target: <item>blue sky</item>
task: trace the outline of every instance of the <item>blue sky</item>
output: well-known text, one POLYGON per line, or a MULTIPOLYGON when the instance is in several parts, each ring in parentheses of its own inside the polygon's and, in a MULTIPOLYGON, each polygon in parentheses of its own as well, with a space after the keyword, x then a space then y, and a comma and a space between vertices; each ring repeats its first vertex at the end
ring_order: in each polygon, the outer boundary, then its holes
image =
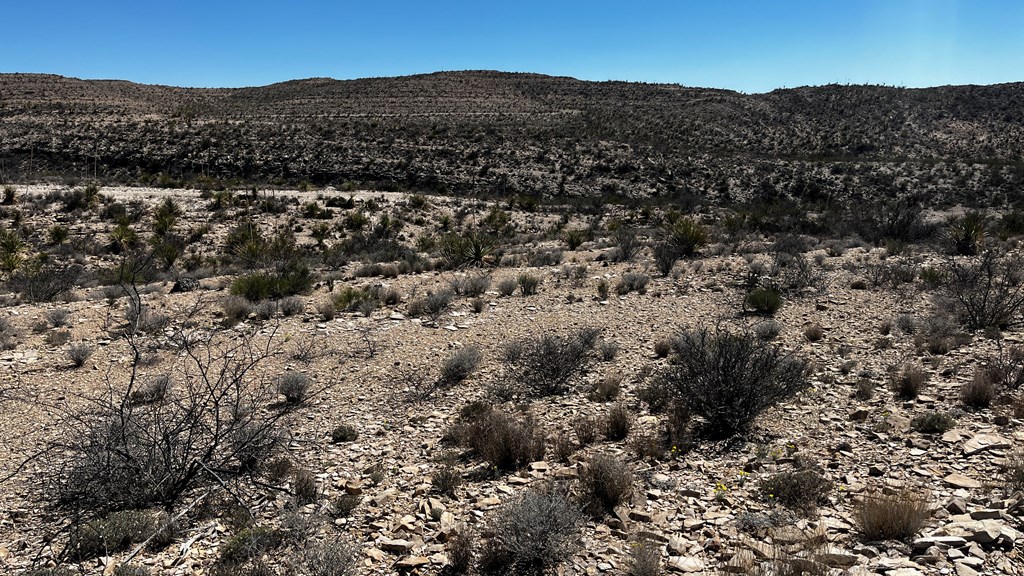
POLYGON ((452 1, 335 2, 303 0, 264 2, 146 0, 130 2, 91 0, 21 2, 9 0, 2 11, 6 23, 0 57, 0 72, 35 72, 186 86, 248 86, 316 76, 347 78, 400 75, 445 70, 486 69, 535 72, 588 79, 663 82, 761 92, 776 88, 831 83, 870 83, 914 87, 950 84, 983 84, 1024 80, 1024 0, 747 0, 575 2, 521 0, 516 2, 452 1))

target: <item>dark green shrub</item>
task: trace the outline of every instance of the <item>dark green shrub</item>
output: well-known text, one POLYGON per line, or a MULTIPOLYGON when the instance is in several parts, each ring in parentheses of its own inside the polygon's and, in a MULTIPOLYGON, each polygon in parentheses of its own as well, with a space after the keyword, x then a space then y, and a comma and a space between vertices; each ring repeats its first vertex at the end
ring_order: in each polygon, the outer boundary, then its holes
POLYGON ((349 442, 357 440, 359 435, 357 430, 353 425, 341 424, 334 428, 331 433, 331 438, 333 443, 349 442))
POLYGON ((69 557, 79 561, 108 555, 125 550, 132 545, 143 541, 156 531, 157 523, 154 517, 145 511, 126 510, 112 513, 100 520, 95 520, 72 528, 68 545, 69 557))
POLYGON ((762 411, 794 395, 809 386, 807 375, 808 365, 806 361, 750 334, 735 334, 724 331, 703 328, 679 335, 673 341, 673 355, 670 365, 663 374, 663 381, 691 411, 705 419, 707 432, 714 436, 725 436, 745 431, 762 411))
POLYGON ((956 424, 956 420, 948 413, 935 411, 928 411, 913 418, 911 422, 911 428, 923 434, 941 434, 953 428, 956 424))
POLYGON ((807 513, 812 511, 827 498, 828 493, 831 489, 832 483, 821 475, 816 469, 802 469, 793 471, 777 473, 763 480, 760 485, 760 491, 763 497, 773 503, 778 503, 795 510, 807 513))
POLYGON ((284 543, 284 535, 278 530, 263 526, 255 526, 255 527, 243 529, 226 541, 220 548, 221 561, 228 564, 236 564, 257 557, 270 550, 276 548, 284 543))
POLYGON ((778 292, 769 288, 756 288, 746 295, 744 302, 744 308, 760 314, 772 315, 780 309, 782 305, 782 298, 778 292))
POLYGON ((242 296, 251 301, 257 301, 272 298, 277 299, 308 292, 312 287, 312 276, 307 266, 299 263, 291 263, 278 270, 271 272, 257 272, 239 277, 231 285, 231 294, 242 296))

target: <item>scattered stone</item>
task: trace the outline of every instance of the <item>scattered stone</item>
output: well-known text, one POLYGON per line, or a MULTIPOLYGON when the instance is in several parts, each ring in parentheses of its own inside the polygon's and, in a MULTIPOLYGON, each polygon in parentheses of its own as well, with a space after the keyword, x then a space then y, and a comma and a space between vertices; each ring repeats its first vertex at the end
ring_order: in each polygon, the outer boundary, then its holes
POLYGON ((411 541, 400 539, 382 539, 378 544, 380 549, 388 552, 399 553, 405 553, 412 549, 413 545, 411 541))
POLYGON ((961 488, 974 489, 983 487, 982 483, 967 476, 959 473, 951 473, 942 480, 949 484, 961 488))
POLYGON ((397 562, 395 568, 401 571, 408 571, 430 564, 430 559, 422 556, 409 556, 397 562))
POLYGON ((998 435, 992 434, 977 434, 965 443, 963 449, 964 454, 968 456, 974 455, 984 451, 991 450, 1010 448, 1012 445, 1009 440, 998 435))

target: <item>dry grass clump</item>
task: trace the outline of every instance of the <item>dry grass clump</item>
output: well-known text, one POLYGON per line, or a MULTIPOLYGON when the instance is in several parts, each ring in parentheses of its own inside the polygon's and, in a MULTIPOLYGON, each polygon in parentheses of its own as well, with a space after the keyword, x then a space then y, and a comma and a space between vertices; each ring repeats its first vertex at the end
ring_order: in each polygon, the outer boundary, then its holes
POLYGON ((989 373, 986 368, 979 368, 975 373, 971 381, 961 386, 960 397, 963 405, 970 408, 988 408, 997 395, 998 390, 989 373))
POLYGON ((302 402, 307 398, 311 385, 310 379, 306 374, 295 371, 288 371, 281 376, 278 383, 278 389, 279 393, 285 396, 287 402, 293 404, 298 404, 302 402))
POLYGON ((585 509, 596 516, 609 512, 632 496, 634 480, 632 472, 628 465, 613 456, 601 454, 593 456, 580 472, 579 481, 582 502, 585 509))
POLYGON ((624 440, 629 434, 632 428, 635 418, 634 414, 623 404, 614 404, 605 416, 604 425, 604 433, 606 438, 611 441, 617 441, 624 440))
POLYGON ((72 344, 68 350, 68 356, 74 367, 78 368, 82 367, 85 363, 93 354, 93 347, 86 343, 75 343, 77 344, 72 344))
POLYGON ((928 383, 928 375, 924 370, 917 366, 905 364, 892 372, 890 376, 890 387, 897 396, 903 399, 911 399, 916 398, 928 383))
POLYGON ((928 411, 913 418, 910 425, 912 429, 924 434, 941 434, 953 428, 956 424, 956 420, 949 414, 945 412, 933 411, 928 411))
POLYGON ((567 393, 591 364, 593 360, 591 353, 598 339, 599 330, 591 328, 583 328, 567 335, 545 334, 536 337, 517 340, 510 343, 504 349, 503 363, 505 380, 510 388, 521 392, 530 397, 542 397, 567 393))
POLYGON ((531 416, 517 418, 486 405, 469 405, 470 410, 464 409, 458 423, 450 429, 446 436, 460 445, 468 447, 495 469, 505 471, 515 471, 529 463, 543 458, 545 451, 544 435, 531 416))
POLYGON ((865 496, 855 505, 854 518, 862 536, 868 541, 903 540, 911 537, 918 533, 930 514, 926 495, 909 489, 891 493, 877 492, 865 496))
POLYGON ((608 402, 618 397, 621 389, 621 384, 623 377, 621 373, 612 372, 596 382, 588 397, 595 402, 608 402))
POLYGON ((354 546, 338 541, 333 541, 315 544, 311 543, 304 546, 298 554, 296 572, 309 576, 356 576, 360 565, 357 550, 354 546))

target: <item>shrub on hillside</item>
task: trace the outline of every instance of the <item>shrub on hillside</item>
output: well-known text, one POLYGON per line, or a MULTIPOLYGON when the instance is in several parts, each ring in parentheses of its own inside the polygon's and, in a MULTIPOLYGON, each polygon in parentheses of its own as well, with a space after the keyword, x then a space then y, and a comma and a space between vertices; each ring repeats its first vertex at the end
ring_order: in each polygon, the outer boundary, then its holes
POLYGON ((565 336, 549 334, 513 341, 505 347, 503 361, 505 379, 511 388, 532 397, 540 397, 563 394, 569 391, 580 378, 593 361, 591 351, 597 342, 599 331, 592 328, 583 328, 565 336))
POLYGON ((726 436, 747 430, 758 414, 808 387, 808 364, 805 360, 747 333, 736 334, 721 330, 703 328, 676 336, 672 342, 673 355, 669 366, 662 374, 664 384, 695 414, 705 418, 707 432, 714 436, 726 436))
POLYGON ((581 522, 581 514, 567 498, 557 493, 530 490, 499 508, 490 524, 493 536, 484 548, 480 564, 481 571, 486 574, 523 575, 540 575, 550 568, 569 558, 578 547, 578 533, 581 522))

